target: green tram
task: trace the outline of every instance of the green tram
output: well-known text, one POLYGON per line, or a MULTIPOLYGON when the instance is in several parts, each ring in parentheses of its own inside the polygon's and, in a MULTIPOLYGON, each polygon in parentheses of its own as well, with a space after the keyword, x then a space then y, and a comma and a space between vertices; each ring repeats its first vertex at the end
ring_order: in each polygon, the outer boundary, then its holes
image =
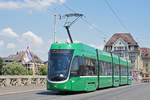
POLYGON ((47 90, 68 91, 93 91, 99 88, 114 87, 120 86, 122 85, 131 84, 132 78, 132 71, 131 62, 129 61, 107 52, 100 50, 94 48, 84 44, 80 43, 64 43, 60 44, 58 43, 54 43, 56 44, 52 44, 49 53, 48 67, 47 84, 47 90))

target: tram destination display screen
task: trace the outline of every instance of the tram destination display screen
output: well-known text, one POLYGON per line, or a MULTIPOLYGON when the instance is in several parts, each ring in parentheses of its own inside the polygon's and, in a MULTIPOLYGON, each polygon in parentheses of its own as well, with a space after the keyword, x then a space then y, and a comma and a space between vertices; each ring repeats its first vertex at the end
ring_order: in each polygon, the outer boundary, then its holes
POLYGON ((68 54, 73 53, 73 50, 68 49, 70 50, 64 49, 60 49, 56 50, 58 49, 54 49, 50 51, 52 52, 50 53, 62 53, 66 54, 70 53, 68 54))

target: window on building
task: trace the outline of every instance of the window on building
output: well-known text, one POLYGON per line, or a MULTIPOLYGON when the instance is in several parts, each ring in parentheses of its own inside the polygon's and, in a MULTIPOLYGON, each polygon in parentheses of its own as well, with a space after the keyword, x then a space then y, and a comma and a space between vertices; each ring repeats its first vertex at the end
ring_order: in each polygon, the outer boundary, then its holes
POLYGON ((146 77, 149 77, 149 74, 146 74, 146 77))
POLYGON ((146 63, 146 69, 148 67, 148 63, 146 63))
POLYGON ((124 54, 122 53, 113 53, 116 55, 120 57, 124 57, 124 54))
POLYGON ((114 51, 116 51, 116 47, 114 47, 114 51))
POLYGON ((118 48, 117 46, 117 50, 122 51, 120 50, 124 50, 124 47, 123 46, 119 46, 118 48))
POLYGON ((112 49, 111 45, 110 47, 109 45, 107 48, 107 51, 111 51, 112 49))
POLYGON ((135 57, 137 55, 134 53, 130 53, 130 57, 135 57))
POLYGON ((134 46, 132 46, 131 45, 130 50, 134 50, 134 46))
POLYGON ((144 55, 147 56, 148 56, 148 52, 147 54, 144 55))
POLYGON ((123 54, 124 53, 119 53, 120 57, 124 57, 123 54))
POLYGON ((119 48, 118 46, 117 50, 121 50, 120 46, 119 48))
POLYGON ((125 47, 125 51, 127 51, 127 47, 125 47))

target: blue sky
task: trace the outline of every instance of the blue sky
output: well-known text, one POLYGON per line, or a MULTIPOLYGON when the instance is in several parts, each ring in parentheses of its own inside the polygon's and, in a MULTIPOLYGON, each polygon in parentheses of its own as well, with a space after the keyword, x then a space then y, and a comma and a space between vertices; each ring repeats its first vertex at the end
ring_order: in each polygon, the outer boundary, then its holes
MULTIPOLYGON (((84 19, 91 23, 95 27, 103 32, 96 31, 96 29, 92 27, 82 20, 81 19, 73 25, 71 27, 71 32, 73 40, 82 42, 93 46, 101 49, 104 45, 104 36, 107 40, 115 33, 131 33, 135 40, 139 43, 140 47, 150 47, 149 36, 150 28, 149 30, 150 24, 150 19, 149 21, 150 15, 149 11, 150 9, 150 5, 149 7, 150 1, 148 0, 107 0, 111 6, 115 11, 120 18, 122 23, 128 28, 124 29, 115 16, 109 8, 105 1, 106 0, 0 0, 0 56, 3 57, 16 53, 16 51, 25 50, 28 44, 32 52, 38 55, 41 59, 46 60, 47 58, 47 53, 51 43, 53 42, 53 15, 55 10, 59 14, 63 15, 67 13, 73 13, 64 6, 70 7, 70 8, 79 13, 83 13, 85 15, 84 19)), ((56 28, 57 34, 57 41, 65 42, 68 38, 66 32, 63 26, 64 22, 64 19, 61 20, 57 19, 57 30, 56 28)))

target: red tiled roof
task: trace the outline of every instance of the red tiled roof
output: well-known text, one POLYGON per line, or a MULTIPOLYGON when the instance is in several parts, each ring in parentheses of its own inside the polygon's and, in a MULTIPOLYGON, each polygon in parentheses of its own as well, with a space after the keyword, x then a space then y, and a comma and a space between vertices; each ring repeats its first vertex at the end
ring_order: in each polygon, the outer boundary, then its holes
POLYGON ((150 58, 150 48, 140 48, 142 55, 141 54, 142 58, 150 58))
MULTIPOLYGON (((2 58, 4 59, 12 59, 17 62, 23 61, 22 60, 25 54, 25 51, 20 51, 19 53, 18 51, 16 55, 10 55, 7 57, 2 58)), ((40 62, 41 64, 43 62, 40 58, 31 52, 31 53, 34 58, 34 59, 38 59, 40 62)))
POLYGON ((134 40, 130 33, 118 33, 114 34, 106 44, 105 46, 111 46, 117 39, 121 38, 130 45, 138 46, 137 42, 134 40))

